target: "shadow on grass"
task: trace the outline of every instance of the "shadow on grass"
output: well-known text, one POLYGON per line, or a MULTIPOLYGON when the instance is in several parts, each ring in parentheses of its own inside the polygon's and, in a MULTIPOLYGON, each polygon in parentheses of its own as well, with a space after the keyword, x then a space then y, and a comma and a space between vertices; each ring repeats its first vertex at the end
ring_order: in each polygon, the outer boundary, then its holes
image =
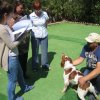
POLYGON ((54 54, 55 56, 56 52, 48 52, 48 60, 49 66, 54 58, 54 54))
MULTIPOLYGON (((32 58, 33 57, 29 58, 27 65, 27 73, 29 77, 30 75, 30 79, 26 81, 30 84, 33 85, 35 82, 36 81, 40 79, 41 78, 46 78, 48 74, 48 72, 44 71, 41 67, 41 63, 39 63, 39 70, 35 72, 33 72, 32 67, 32 58)), ((49 66, 54 58, 54 54, 55 56, 56 52, 48 52, 48 60, 49 66)), ((41 62, 41 58, 40 60, 41 56, 39 53, 39 62, 41 62)))
MULTIPOLYGON (((30 85, 34 85, 35 82, 41 78, 46 78, 48 74, 48 71, 44 71, 40 66, 41 65, 39 62, 39 70, 35 72, 35 71, 32 70, 32 58, 33 57, 29 58, 27 65, 27 74, 29 77, 30 78, 26 80, 26 83, 30 85)), ((49 59, 48 63, 50 64, 54 58, 54 55, 57 53, 55 52, 48 52, 48 59, 49 57, 48 61, 49 59)), ((23 94, 20 90, 17 94, 17 96, 19 96, 23 95, 23 94)), ((40 58, 41 56, 39 53, 39 61, 40 63, 40 58)))
POLYGON ((7 96, 3 94, 0 94, 0 100, 7 100, 7 96))

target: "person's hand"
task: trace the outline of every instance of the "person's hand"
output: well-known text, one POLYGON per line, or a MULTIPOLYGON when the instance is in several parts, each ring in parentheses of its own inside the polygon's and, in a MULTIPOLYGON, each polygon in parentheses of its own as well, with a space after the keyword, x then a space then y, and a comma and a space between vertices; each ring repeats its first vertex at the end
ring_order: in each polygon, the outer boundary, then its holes
POLYGON ((10 28, 12 29, 13 24, 14 26, 15 21, 12 17, 11 19, 9 19, 7 23, 10 28))
POLYGON ((85 77, 80 77, 78 80, 80 87, 83 87, 86 82, 85 77))

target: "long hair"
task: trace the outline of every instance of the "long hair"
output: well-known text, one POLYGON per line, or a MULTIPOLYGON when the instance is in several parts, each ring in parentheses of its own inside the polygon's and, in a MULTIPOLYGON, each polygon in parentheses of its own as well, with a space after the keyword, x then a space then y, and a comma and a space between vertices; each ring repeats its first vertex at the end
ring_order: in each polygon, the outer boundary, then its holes
POLYGON ((16 10, 17 6, 22 5, 25 9, 25 4, 21 1, 15 1, 14 4, 14 13, 16 13, 16 10))

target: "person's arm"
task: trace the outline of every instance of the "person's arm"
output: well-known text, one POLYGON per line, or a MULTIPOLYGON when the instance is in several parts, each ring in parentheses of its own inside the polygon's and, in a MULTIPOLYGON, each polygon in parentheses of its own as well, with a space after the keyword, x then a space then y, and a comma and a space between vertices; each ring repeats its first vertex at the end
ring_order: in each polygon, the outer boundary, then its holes
POLYGON ((82 87, 86 81, 89 81, 94 78, 98 75, 100 74, 100 62, 98 62, 96 68, 91 72, 87 75, 81 78, 79 78, 79 83, 82 87))
POLYGON ((45 27, 46 26, 47 29, 48 21, 47 19, 46 23, 45 27))
POLYGON ((73 60, 73 65, 76 66, 80 64, 84 61, 85 57, 85 51, 86 53, 84 46, 83 47, 79 57, 75 60, 73 60))
POLYGON ((44 12, 44 14, 46 19, 46 23, 45 24, 47 29, 47 27, 49 21, 49 17, 47 13, 48 12, 44 12))
POLYGON ((81 64, 84 60, 84 58, 83 57, 79 57, 75 60, 73 60, 73 65, 75 66, 81 64))
POLYGON ((9 35, 7 30, 6 30, 3 26, 1 31, 0 36, 5 43, 8 47, 8 48, 12 50, 14 48, 18 45, 21 43, 18 41, 14 41, 16 42, 11 41, 10 35, 9 35))

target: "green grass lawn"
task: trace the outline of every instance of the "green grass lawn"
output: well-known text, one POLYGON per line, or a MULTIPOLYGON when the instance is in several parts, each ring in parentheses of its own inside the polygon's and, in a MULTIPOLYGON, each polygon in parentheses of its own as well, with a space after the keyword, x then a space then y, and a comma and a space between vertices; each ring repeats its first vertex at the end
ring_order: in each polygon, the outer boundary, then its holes
MULTIPOLYGON (((91 32, 96 32, 100 33, 100 26, 90 25, 86 25, 74 23, 62 23, 58 24, 50 25, 48 26, 49 36, 49 52, 48 52, 50 67, 51 65, 51 70, 47 73, 40 69, 38 72, 32 72, 31 67, 31 55, 32 57, 31 49, 31 45, 29 51, 28 68, 27 73, 30 77, 30 80, 27 80, 28 84, 35 85, 34 89, 28 92, 21 96, 25 97, 24 98, 24 100, 69 100, 78 100, 77 98, 77 94, 75 93, 73 89, 69 88, 68 89, 65 94, 62 94, 61 91, 63 87, 63 70, 60 66, 61 56, 62 53, 64 53, 69 56, 73 59, 77 58, 79 55, 82 47, 85 43, 85 42, 84 38, 91 32)), ((1 68, 0 71, 0 100, 7 100, 7 77, 6 72, 4 72, 1 68)), ((80 69, 80 68, 85 66, 85 61, 84 63, 78 66, 77 68, 80 69)), ((20 90, 19 86, 17 86, 16 92, 18 92, 20 90)), ((87 98, 88 100, 88 97, 87 98)))

